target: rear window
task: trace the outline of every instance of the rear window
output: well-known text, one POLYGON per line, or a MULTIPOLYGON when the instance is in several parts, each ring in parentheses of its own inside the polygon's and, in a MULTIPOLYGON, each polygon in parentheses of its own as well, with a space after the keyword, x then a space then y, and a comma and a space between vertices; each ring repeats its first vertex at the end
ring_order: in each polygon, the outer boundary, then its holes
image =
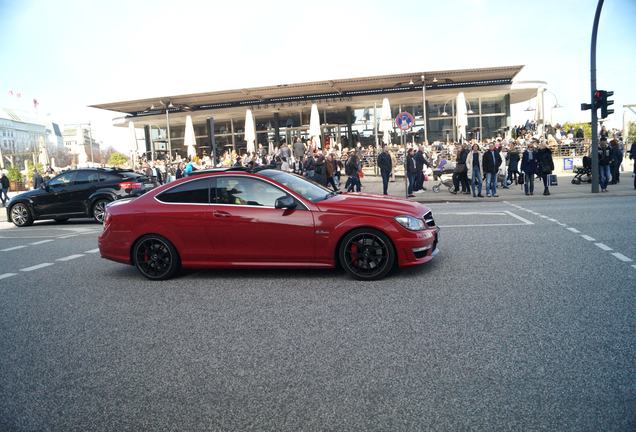
POLYGON ((206 178, 187 182, 169 189, 156 196, 157 200, 167 203, 200 204, 209 204, 209 190, 210 180, 206 178))

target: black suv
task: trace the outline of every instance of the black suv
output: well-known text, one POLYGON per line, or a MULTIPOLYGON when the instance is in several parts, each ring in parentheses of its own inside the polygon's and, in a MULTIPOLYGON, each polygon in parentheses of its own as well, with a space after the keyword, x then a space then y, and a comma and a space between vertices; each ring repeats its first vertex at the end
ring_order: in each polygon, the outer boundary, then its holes
POLYGON ((47 219, 63 222, 72 217, 92 217, 98 222, 103 223, 105 207, 108 203, 117 199, 136 197, 156 186, 145 176, 130 170, 103 168, 86 168, 66 171, 45 182, 41 187, 15 196, 7 205, 7 213, 8 221, 12 221, 16 226, 21 227, 31 225, 34 220, 47 219))

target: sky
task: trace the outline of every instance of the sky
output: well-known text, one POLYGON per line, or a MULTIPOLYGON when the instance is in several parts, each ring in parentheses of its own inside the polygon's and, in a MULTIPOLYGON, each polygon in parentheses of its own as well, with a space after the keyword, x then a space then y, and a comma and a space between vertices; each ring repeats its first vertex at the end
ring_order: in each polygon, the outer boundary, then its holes
MULTIPOLYGON (((0 106, 33 109, 33 99, 38 99, 38 112, 62 123, 92 123, 96 137, 121 150, 127 147, 127 130, 111 126, 116 114, 86 107, 92 104, 239 88, 383 74, 514 65, 526 65, 516 79, 547 81, 550 94, 546 95, 546 116, 555 122, 589 121, 590 113, 580 111, 580 104, 590 98, 590 37, 597 0, 403 0, 399 2, 375 0, 240 1, 220 2, 189 0, 171 1, 161 0, 0 0, 0 106), (562 108, 549 112, 555 96, 562 108)), ((610 117, 609 126, 622 128, 624 104, 636 104, 636 0, 605 0, 601 16, 597 49, 597 88, 614 91, 615 114, 610 117)), ((521 122, 533 114, 519 104, 513 107, 513 123, 521 122)))

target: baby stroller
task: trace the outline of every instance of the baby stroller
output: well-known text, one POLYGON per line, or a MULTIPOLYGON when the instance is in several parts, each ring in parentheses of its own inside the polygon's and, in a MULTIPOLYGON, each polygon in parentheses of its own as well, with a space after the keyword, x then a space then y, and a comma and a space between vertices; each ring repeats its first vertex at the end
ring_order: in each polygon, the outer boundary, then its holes
POLYGON ((439 164, 433 171, 433 180, 437 183, 432 186, 432 191, 436 193, 440 192, 441 187, 443 186, 447 187, 449 191, 454 190, 454 186, 452 178, 454 171, 454 166, 451 166, 444 158, 439 164))
POLYGON ((583 156, 583 167, 575 167, 575 175, 570 182, 573 184, 580 184, 583 182, 591 183, 592 179, 592 167, 591 158, 587 156, 583 156))

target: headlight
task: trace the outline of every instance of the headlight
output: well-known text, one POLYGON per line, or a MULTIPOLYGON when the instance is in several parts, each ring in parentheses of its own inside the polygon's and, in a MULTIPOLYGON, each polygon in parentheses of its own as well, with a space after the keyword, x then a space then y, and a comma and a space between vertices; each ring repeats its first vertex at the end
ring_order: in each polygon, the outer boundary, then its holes
POLYGON ((417 231, 424 230, 426 227, 424 221, 420 219, 410 216, 407 215, 403 216, 399 216, 395 217, 395 220, 407 229, 413 231, 417 231))

